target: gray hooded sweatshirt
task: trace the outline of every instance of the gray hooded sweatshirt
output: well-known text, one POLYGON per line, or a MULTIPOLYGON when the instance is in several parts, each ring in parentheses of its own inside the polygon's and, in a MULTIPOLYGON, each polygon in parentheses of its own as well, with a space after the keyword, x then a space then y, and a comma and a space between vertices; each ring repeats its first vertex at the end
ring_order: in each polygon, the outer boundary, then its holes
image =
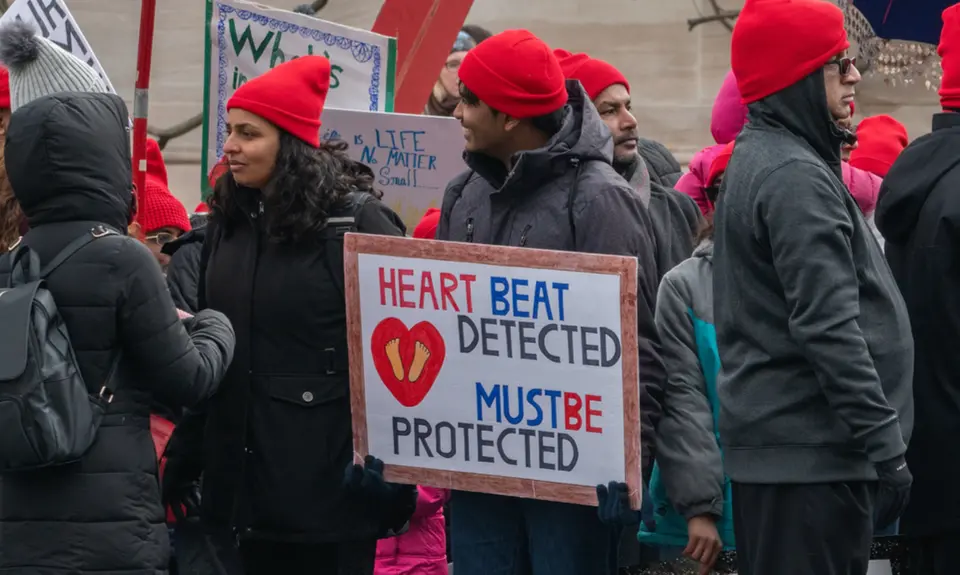
POLYGON ((728 475, 735 481, 746 483, 808 483, 876 480, 875 464, 904 454, 913 424, 913 342, 906 307, 881 250, 856 203, 841 181, 840 160, 841 135, 827 110, 823 75, 819 70, 797 83, 748 107, 749 117, 726 172, 715 218, 714 290, 715 318, 722 369, 719 380, 720 432, 728 475))

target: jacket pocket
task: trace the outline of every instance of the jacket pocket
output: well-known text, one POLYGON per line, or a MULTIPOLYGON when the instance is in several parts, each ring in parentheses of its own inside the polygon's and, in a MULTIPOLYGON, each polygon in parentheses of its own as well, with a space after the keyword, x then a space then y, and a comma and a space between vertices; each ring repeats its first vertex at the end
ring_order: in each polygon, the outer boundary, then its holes
POLYGON ((256 387, 263 392, 251 407, 248 476, 253 489, 254 526, 270 530, 304 532, 323 530, 324 523, 337 521, 337 511, 344 471, 353 454, 349 390, 346 374, 317 376, 281 375, 256 378, 256 387))

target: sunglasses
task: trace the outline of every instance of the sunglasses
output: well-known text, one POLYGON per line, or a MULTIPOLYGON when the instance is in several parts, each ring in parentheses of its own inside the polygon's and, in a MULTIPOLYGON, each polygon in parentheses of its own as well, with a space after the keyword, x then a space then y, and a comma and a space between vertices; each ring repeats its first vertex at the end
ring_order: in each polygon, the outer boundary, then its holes
POLYGON ((145 236, 145 240, 156 244, 162 246, 173 241, 177 239, 177 235, 167 232, 161 232, 159 233, 145 236))
POLYGON ((856 65, 856 57, 845 57, 843 58, 837 58, 829 61, 824 65, 829 65, 834 64, 838 66, 839 74, 842 76, 847 76, 856 65))

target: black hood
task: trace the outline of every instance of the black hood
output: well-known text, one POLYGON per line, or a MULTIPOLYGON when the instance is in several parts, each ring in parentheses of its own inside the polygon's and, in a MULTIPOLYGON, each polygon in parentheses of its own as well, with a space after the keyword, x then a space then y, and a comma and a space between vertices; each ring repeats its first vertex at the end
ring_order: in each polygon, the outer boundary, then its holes
POLYGON ((841 162, 841 146, 846 139, 853 136, 836 125, 827 105, 825 84, 822 69, 818 69, 805 78, 790 86, 761 100, 748 105, 748 124, 761 125, 784 129, 801 139, 832 168, 837 178, 842 181, 841 162))
POLYGON ((611 164, 613 159, 613 137, 578 80, 566 80, 568 102, 564 109, 565 115, 561 128, 547 143, 543 148, 517 153, 513 159, 514 168, 509 174, 501 161, 482 153, 464 152, 464 158, 468 166, 489 182, 504 191, 511 190, 534 190, 545 182, 551 181, 567 172, 573 158, 583 162, 595 160, 611 164))
POLYGON ((127 109, 121 98, 113 94, 60 93, 37 99, 17 109, 11 117, 4 150, 7 175, 18 201, 32 228, 52 223, 79 221, 92 221, 106 224, 122 233, 126 233, 133 198, 132 171, 127 109))
POLYGON ((933 117, 932 132, 916 140, 901 153, 883 180, 875 214, 875 222, 885 240, 894 244, 905 244, 913 230, 917 227, 922 209, 929 195, 942 177, 960 163, 960 113, 940 113, 933 117))

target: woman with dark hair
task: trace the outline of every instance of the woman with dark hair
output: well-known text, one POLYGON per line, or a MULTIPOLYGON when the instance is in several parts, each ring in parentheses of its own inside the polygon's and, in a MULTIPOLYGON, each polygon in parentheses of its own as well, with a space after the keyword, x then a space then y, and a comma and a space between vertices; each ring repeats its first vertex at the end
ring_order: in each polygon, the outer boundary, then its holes
POLYGON ((201 517, 206 525, 235 534, 246 575, 320 573, 359 575, 373 573, 377 538, 399 529, 412 515, 416 500, 416 487, 386 484, 379 472, 381 463, 354 468, 349 391, 346 317, 343 279, 343 233, 350 231, 403 237, 405 230, 400 218, 381 202, 370 170, 347 157, 345 142, 319 142, 320 117, 329 87, 330 63, 325 57, 307 56, 287 62, 241 86, 227 103, 227 130, 224 152, 229 170, 217 182, 209 202, 212 212, 201 259, 199 306, 220 310, 234 322, 239 349, 220 390, 202 414, 188 413, 175 433, 168 452, 166 496, 176 503, 203 470, 201 517), (344 473, 349 469, 366 489, 361 493, 347 488, 344 473), (204 429, 202 458, 188 448, 200 445, 197 430, 204 429))

